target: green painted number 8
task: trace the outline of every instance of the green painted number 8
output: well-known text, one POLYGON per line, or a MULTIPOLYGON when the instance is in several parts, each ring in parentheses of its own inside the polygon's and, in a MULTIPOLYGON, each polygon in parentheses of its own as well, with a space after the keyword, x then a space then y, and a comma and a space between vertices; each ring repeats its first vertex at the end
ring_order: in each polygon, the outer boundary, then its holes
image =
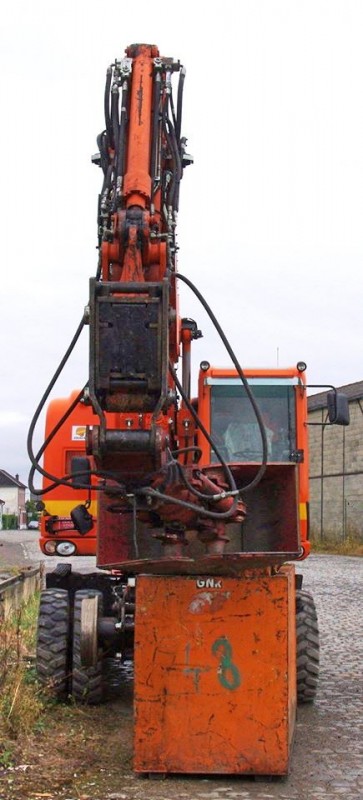
POLYGON ((232 648, 230 643, 226 637, 220 637, 212 645, 212 654, 218 656, 221 650, 220 663, 218 673, 218 679, 223 687, 229 690, 233 690, 239 687, 241 683, 241 678, 240 673, 236 665, 231 661, 232 653, 232 648))

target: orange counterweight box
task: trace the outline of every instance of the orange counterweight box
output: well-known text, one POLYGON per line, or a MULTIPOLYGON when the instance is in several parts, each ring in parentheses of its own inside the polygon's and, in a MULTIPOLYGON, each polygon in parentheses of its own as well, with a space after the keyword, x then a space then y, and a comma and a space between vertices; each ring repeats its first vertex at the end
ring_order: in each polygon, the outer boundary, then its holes
POLYGON ((276 575, 267 570, 254 570, 237 577, 189 577, 138 576, 136 582, 135 656, 135 730, 134 767, 137 772, 211 773, 284 775, 288 773, 296 712, 295 595, 294 566, 285 566, 276 575))

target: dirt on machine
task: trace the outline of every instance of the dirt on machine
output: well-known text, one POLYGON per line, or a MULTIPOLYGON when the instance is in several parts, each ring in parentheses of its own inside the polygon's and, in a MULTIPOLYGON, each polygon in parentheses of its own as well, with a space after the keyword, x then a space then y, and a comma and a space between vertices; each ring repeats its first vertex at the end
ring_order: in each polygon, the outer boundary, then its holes
MULTIPOLYGON (((191 278, 178 272, 176 233, 181 179, 193 160, 181 131, 185 68, 175 59, 162 57, 155 45, 133 44, 107 70, 104 102, 105 126, 97 139, 98 153, 91 159, 103 172, 97 222, 99 258, 95 276, 90 279, 89 300, 75 334, 38 407, 29 432, 28 449, 32 464, 29 486, 41 499, 40 545, 44 554, 61 558, 55 571, 48 573, 40 604, 37 647, 37 677, 59 697, 97 705, 107 697, 107 659, 134 659, 134 770, 139 773, 286 775, 289 769, 297 702, 313 702, 318 684, 319 652, 318 624, 313 597, 304 587, 295 566, 309 555, 309 480, 306 364, 301 361, 289 368, 243 369, 207 300, 191 278), (178 285, 181 281, 196 295, 226 346, 226 369, 200 362, 197 396, 191 394, 191 352, 202 334, 196 321, 179 313, 178 285), (45 441, 38 453, 33 453, 32 434, 42 410, 84 327, 89 329, 88 382, 68 397, 50 401, 47 408, 45 441), (72 569, 66 558, 96 555, 97 572, 85 573, 72 569), (42 474, 42 489, 34 485, 35 472, 42 474)), ((347 400, 332 387, 328 387, 329 424, 349 424, 347 400)))

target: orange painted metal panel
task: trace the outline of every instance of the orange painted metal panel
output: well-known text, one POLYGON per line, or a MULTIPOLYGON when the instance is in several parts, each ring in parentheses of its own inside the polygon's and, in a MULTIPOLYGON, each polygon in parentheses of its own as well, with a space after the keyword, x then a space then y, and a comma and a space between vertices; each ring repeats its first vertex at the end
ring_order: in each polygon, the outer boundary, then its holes
MULTIPOLYGON (((296 446, 304 452, 304 460, 296 465, 298 476, 298 503, 306 505, 309 501, 309 459, 307 417, 307 407, 306 374, 295 367, 288 368, 265 368, 261 369, 253 368, 244 369, 245 377, 249 380, 253 378, 269 378, 273 379, 298 378, 300 384, 296 386, 296 446)), ((202 421, 209 431, 211 427, 211 386, 207 381, 214 378, 238 378, 237 371, 233 369, 211 367, 206 371, 200 370, 198 382, 198 412, 202 421)), ((308 522, 300 519, 300 536, 301 560, 309 555, 310 550, 308 522)), ((210 447, 204 436, 198 436, 198 445, 202 451, 202 463, 208 463, 210 459, 210 447)))
POLYGON ((135 658, 135 734, 134 769, 140 772, 287 774, 296 712, 295 603, 294 567, 288 566, 272 577, 267 570, 254 570, 240 578, 173 577, 139 576, 136 583, 135 658))

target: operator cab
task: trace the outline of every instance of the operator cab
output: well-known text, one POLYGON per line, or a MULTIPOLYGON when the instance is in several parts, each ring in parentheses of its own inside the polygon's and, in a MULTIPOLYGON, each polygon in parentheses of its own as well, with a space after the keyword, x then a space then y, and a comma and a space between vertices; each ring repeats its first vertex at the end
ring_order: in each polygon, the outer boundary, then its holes
MULTIPOLYGON (((238 377, 210 377, 211 436, 223 458, 229 462, 262 462, 262 442, 260 428, 253 407, 245 389, 238 377)), ((299 378, 295 377, 267 377, 249 378, 249 384, 261 414, 265 427, 269 462, 287 462, 296 460, 296 409, 295 392, 299 378)), ((212 463, 219 461, 213 450, 210 455, 212 463)))
POLYGON ((308 552, 308 513, 307 402, 305 386, 305 375, 297 367, 243 370, 265 426, 267 445, 267 464, 259 480, 253 483, 262 462, 262 435, 251 400, 236 370, 212 367, 206 362, 201 365, 199 376, 198 412, 216 447, 217 453, 199 437, 198 445, 202 451, 201 461, 223 471, 220 458, 230 465, 235 482, 242 495, 248 489, 247 503, 248 511, 243 523, 232 532, 232 525, 228 530, 231 552, 260 553, 284 553, 286 558, 304 557, 308 552))

